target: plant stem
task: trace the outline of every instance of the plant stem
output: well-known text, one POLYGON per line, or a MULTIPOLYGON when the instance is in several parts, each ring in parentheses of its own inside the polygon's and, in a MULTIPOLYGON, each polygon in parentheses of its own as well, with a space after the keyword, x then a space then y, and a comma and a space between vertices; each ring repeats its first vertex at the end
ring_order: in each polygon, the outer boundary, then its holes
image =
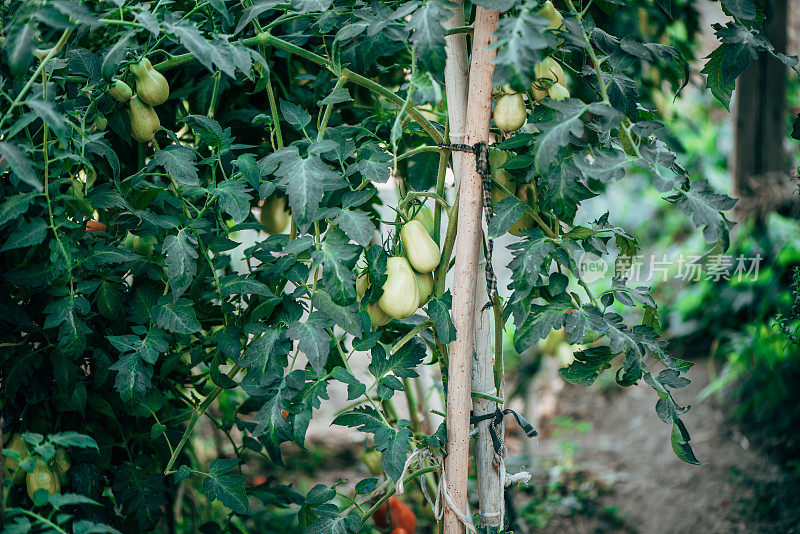
MULTIPOLYGON (((334 104, 332 103, 327 104, 321 121, 318 125, 318 130, 317 141, 321 141, 324 139, 324 135, 332 110, 334 104)), ((338 77, 337 81, 332 91, 332 94, 334 92, 342 86, 346 80, 346 76, 344 75, 338 77)))
POLYGON ((72 32, 72 29, 66 29, 63 33, 58 42, 53 46, 42 60, 36 70, 23 87, 15 99, 5 112, 0 122, 0 129, 13 111, 20 103, 34 82, 44 70, 48 62, 57 54, 58 54, 67 41, 72 32))
MULTIPOLYGON (((391 497, 396 493, 396 485, 390 485, 390 486, 385 495, 383 496, 367 511, 362 519, 361 525, 358 531, 361 531, 369 518, 371 518, 375 511, 391 497)), ((430 466, 428 467, 422 468, 410 474, 403 479, 403 483, 406 484, 424 474, 437 471, 436 466, 430 466)))
POLYGON ((390 355, 394 355, 398 351, 409 341, 414 338, 417 334, 429 326, 431 326, 431 321, 428 320, 421 323, 415 327, 399 340, 390 350, 390 355))
MULTIPOLYGON (((216 386, 203 401, 193 412, 189 423, 181 439, 172 454, 164 470, 165 475, 170 474, 173 465, 192 433, 194 427, 199 419, 205 412, 213 402, 225 388, 220 386, 216 386)), ((227 376, 232 379, 241 369, 238 365, 234 365, 232 369, 228 372, 227 376)))
MULTIPOLYGON (((325 58, 272 35, 266 31, 242 41, 243 46, 272 45, 315 63, 329 70, 338 76, 345 76, 347 80, 362 86, 386 98, 399 107, 403 106, 404 100, 393 92, 381 85, 365 77, 346 69, 341 69, 325 58)), ((434 126, 413 106, 409 106, 407 112, 426 132, 438 144, 443 142, 442 136, 434 126)), ((154 65, 155 69, 161 71, 166 70, 195 59, 193 54, 187 52, 154 65)))

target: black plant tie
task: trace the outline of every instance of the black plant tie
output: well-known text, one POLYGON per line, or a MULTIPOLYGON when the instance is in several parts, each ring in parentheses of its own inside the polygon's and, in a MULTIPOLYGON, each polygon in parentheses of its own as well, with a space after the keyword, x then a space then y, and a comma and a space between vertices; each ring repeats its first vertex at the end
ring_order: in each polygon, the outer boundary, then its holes
POLYGON ((505 415, 513 414, 519 425, 523 430, 528 438, 536 437, 538 433, 534 428, 527 420, 513 409, 504 409, 502 410, 498 408, 495 412, 477 416, 470 417, 470 423, 474 425, 480 422, 491 419, 491 423, 489 428, 495 452, 499 454, 503 445, 502 439, 499 434, 499 429, 505 415))
MULTIPOLYGON (((481 178, 482 188, 482 196, 483 210, 486 218, 487 226, 494 215, 491 199, 491 187, 492 183, 488 155, 488 145, 484 142, 479 142, 471 146, 462 144, 442 144, 438 147, 445 149, 473 153, 476 158, 476 170, 481 178)), ((493 306, 496 302, 497 286, 497 282, 492 264, 493 240, 487 238, 486 255, 486 265, 485 272, 487 293, 489 300, 482 309, 482 311, 493 306)))

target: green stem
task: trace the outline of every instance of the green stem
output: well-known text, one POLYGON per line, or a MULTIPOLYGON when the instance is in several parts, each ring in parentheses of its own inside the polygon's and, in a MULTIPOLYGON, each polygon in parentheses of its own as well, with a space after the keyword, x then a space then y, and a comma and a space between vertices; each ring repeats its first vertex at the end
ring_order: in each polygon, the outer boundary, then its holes
MULTIPOLYGON (((358 531, 361 531, 369 518, 371 518, 375 511, 391 497, 396 493, 396 485, 391 485, 384 496, 379 499, 365 514, 362 520, 361 525, 358 531)), ((403 483, 406 484, 424 474, 438 471, 435 466, 422 468, 410 474, 403 479, 403 483)))
MULTIPOLYGON (((321 121, 318 125, 318 130, 317 141, 322 141, 324 137, 325 130, 331 114, 334 103, 330 103, 326 105, 324 113, 321 121)), ((337 81, 331 93, 335 92, 338 89, 343 85, 346 80, 346 76, 343 75, 338 77, 337 81)))
POLYGON ((420 332, 426 328, 431 325, 431 321, 424 321, 415 327, 399 340, 390 350, 390 355, 393 355, 399 351, 405 344, 416 336, 420 332))
MULTIPOLYGON (((450 155, 449 151, 443 150, 440 154, 438 165, 436 186, 435 190, 437 195, 441 198, 444 196, 444 189, 447 166, 450 155)), ((440 244, 441 232, 441 225, 442 207, 437 204, 434 207, 434 233, 433 238, 437 245, 440 244)), ((447 209, 445 202, 445 209, 447 209)))
POLYGON ((48 62, 62 49, 72 32, 72 29, 66 29, 58 42, 51 48, 47 54, 41 61, 38 67, 6 111, 0 121, 0 129, 13 111, 20 103, 39 75, 43 73, 48 62))
POLYGON ((411 423, 411 428, 416 435, 422 431, 418 410, 418 406, 412 385, 411 380, 407 378, 403 378, 402 382, 405 389, 406 398, 408 406, 411 423))
POLYGON ((440 263, 435 272, 434 281, 434 296, 438 298, 444 294, 445 286, 445 278, 449 268, 452 251, 454 247, 457 228, 457 222, 459 206, 458 205, 458 193, 452 207, 448 213, 448 225, 442 250, 442 258, 440 263))
POLYGON ((214 115, 216 103, 217 99, 221 75, 221 71, 218 70, 215 74, 215 79, 210 105, 207 113, 208 117, 213 117, 214 115))
MULTIPOLYGON (((379 84, 365 77, 346 69, 341 69, 325 58, 272 35, 267 32, 263 32, 255 36, 242 41, 243 45, 249 47, 260 45, 272 45, 315 63, 329 70, 338 76, 345 76, 347 80, 362 86, 386 98, 399 107, 403 106, 404 100, 393 92, 379 84)), ((437 144, 441 144, 443 140, 441 135, 435 127, 413 106, 409 106, 408 113, 426 132, 437 144)), ((192 53, 186 53, 174 57, 154 65, 155 69, 161 71, 189 62, 195 59, 192 53)))
POLYGON ((398 156, 397 156, 396 160, 399 161, 413 156, 425 152, 440 152, 444 150, 437 146, 429 145, 425 145, 410 150, 398 156))
POLYGON ((266 86, 269 104, 275 127, 276 138, 278 146, 278 148, 283 148, 283 141, 280 120, 272 86, 270 77, 266 86))
POLYGON ((488 394, 473 391, 470 395, 474 398, 478 398, 488 400, 496 403, 500 405, 503 405, 505 401, 502 398, 488 394))
POLYGON ((502 386, 502 382, 504 375, 503 344, 503 307, 499 295, 493 307, 495 328, 495 339, 494 364, 493 368, 495 387, 498 394, 501 394, 502 386))
MULTIPOLYGON (((195 425, 200 418, 219 395, 225 388, 217 385, 206 398, 193 412, 188 426, 171 456, 164 471, 165 475, 170 474, 173 465, 191 435, 195 425)), ((227 375, 230 379, 240 371, 239 365, 234 365, 227 375)))
POLYGON ((46 518, 42 516, 28 510, 21 508, 14 509, 20 512, 33 518, 42 523, 47 525, 51 528, 60 533, 65 534, 69 534, 57 525, 46 518))
POLYGON ((441 205, 446 210, 450 208, 444 198, 437 194, 426 191, 410 191, 412 192, 407 192, 402 201, 398 205, 397 210, 402 212, 403 209, 408 203, 411 199, 419 197, 424 197, 431 198, 437 203, 441 205))

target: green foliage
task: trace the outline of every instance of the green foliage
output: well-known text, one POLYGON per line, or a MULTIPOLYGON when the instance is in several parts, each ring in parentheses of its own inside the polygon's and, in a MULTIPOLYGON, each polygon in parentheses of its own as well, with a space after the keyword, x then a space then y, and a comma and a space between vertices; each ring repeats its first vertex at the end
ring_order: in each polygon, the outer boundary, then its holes
MULTIPOLYGON (((365 521, 366 505, 388 486, 381 485, 355 505, 324 484, 302 493, 274 480, 249 485, 243 466, 262 460, 272 467, 283 463, 288 441, 303 449, 309 427, 335 381, 346 384, 351 405, 334 423, 368 433, 389 479, 415 481, 426 472, 421 458, 441 459, 445 433, 397 417, 392 401, 398 392, 413 398, 405 383, 428 356, 446 372, 447 344, 458 336, 451 319, 452 300, 444 285, 450 257, 437 270, 434 296, 417 316, 373 329, 366 307, 379 299, 388 256, 400 250, 394 222, 379 218, 377 186, 395 178, 404 206, 416 195, 436 199, 436 220, 452 217, 439 158, 429 153, 445 140, 447 108, 443 95, 444 26, 454 7, 441 1, 366 4, 349 0, 118 2, 12 0, 3 3, 0 33, 0 342, 4 432, 51 436, 39 455, 47 458, 52 445, 77 447, 65 493, 31 503, 21 491, 10 493, 8 513, 20 530, 43 522, 44 512, 62 528, 76 532, 229 531, 258 530, 274 513, 283 532, 356 532, 365 521), (130 68, 146 57, 170 84, 168 100, 151 110, 162 124, 151 143, 131 139, 129 105, 107 94, 116 79, 135 86, 130 68), (256 214, 274 194, 287 199, 293 222, 287 234, 266 235, 256 214), (225 457, 204 458, 192 437, 199 425, 211 425, 232 444, 225 457), (366 377, 350 368, 355 351, 371 352, 366 377), (358 304, 355 283, 366 269, 371 287, 358 304), (382 229, 385 242, 371 245, 375 230, 382 229)), ((656 305, 647 290, 611 280, 599 299, 583 284, 574 257, 583 252, 636 251, 636 239, 603 216, 585 227, 572 225, 578 206, 635 166, 650 174, 661 196, 687 214, 711 247, 727 244, 729 199, 689 176, 668 147, 657 114, 640 104, 650 91, 640 60, 658 67, 677 89, 686 83, 686 62, 678 47, 649 42, 683 25, 683 49, 691 40, 692 15, 674 24, 666 6, 643 8, 659 25, 658 30, 627 31, 639 12, 620 10, 615 2, 596 2, 584 13, 566 1, 564 28, 548 28, 536 2, 484 2, 506 11, 497 30, 495 87, 507 83, 526 91, 538 60, 549 55, 564 63, 574 81, 573 99, 530 104, 535 131, 515 132, 500 143, 512 156, 505 167, 535 191, 528 206, 512 201, 500 207, 491 235, 503 234, 523 208, 535 223, 512 248, 512 279, 502 316, 515 322, 514 346, 521 351, 562 327, 573 344, 590 337, 607 345, 565 370, 565 378, 587 384, 618 355, 617 381, 624 386, 643 380, 658 394, 657 414, 673 428, 673 446, 680 459, 695 462, 672 390, 684 386, 687 363, 669 357, 651 319, 656 305), (616 302, 631 309, 632 325, 610 307, 616 302), (586 291, 568 291, 570 280, 586 291)), ((749 3, 724 5, 738 19, 717 31, 724 46, 709 81, 719 97, 754 52, 767 47, 749 3)), ((438 246, 452 249, 456 231, 440 233, 438 246)), ((692 10, 676 3, 676 14, 692 10)))

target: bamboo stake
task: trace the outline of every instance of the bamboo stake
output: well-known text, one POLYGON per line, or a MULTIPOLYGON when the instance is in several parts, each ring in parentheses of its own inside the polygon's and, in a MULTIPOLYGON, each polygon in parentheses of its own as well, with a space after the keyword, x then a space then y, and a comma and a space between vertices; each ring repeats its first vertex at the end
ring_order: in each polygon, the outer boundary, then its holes
MULTIPOLYGON (((474 352, 473 341, 475 330, 475 291, 479 260, 482 205, 482 192, 481 179, 477 172, 474 157, 463 158, 460 183, 457 245, 455 262, 452 317, 457 333, 456 341, 451 343, 448 370, 447 421, 447 456, 445 460, 445 471, 449 493, 456 508, 463 514, 467 514, 467 485, 469 462, 469 423, 472 357, 474 352)), ((499 12, 477 7, 474 30, 466 122, 466 143, 488 142, 491 104, 491 86, 494 52, 487 49, 499 18, 499 12)), ((464 532, 464 526, 454 510, 448 504, 444 514, 444 534, 460 534, 464 532)))
MULTIPOLYGON (((476 464, 481 520, 484 525, 497 528, 503 526, 504 506, 504 491, 503 476, 506 465, 499 455, 495 466, 495 453, 490 431, 491 419, 475 424, 478 431, 475 441, 476 464)), ((482 309, 488 298, 485 280, 480 275, 476 281, 476 297, 475 302, 476 324, 475 346, 476 354, 472 368, 472 390, 495 396, 500 394, 495 384, 493 359, 494 327, 494 315, 491 309, 482 309)), ((473 414, 477 416, 491 414, 503 406, 484 398, 473 397, 473 414)), ((480 270, 485 269, 486 259, 480 261, 480 270)), ((503 436, 503 424, 500 431, 503 436)))
MULTIPOLYGON (((444 71, 447 101, 450 143, 465 144, 465 129, 467 105, 467 52, 466 35, 462 33, 455 33, 446 37, 446 51, 447 59, 444 71)), ((446 30, 463 26, 465 22, 463 7, 463 0, 458 0, 453 16, 444 26, 446 30)), ((453 171, 457 184, 462 175, 463 159, 469 155, 462 152, 453 152, 453 171)))

